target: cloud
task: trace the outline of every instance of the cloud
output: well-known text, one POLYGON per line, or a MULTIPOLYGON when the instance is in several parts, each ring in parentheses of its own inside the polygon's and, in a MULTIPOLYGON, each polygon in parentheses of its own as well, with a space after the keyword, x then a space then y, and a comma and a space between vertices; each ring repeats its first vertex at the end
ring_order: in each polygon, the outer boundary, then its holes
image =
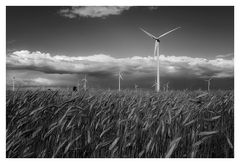
POLYGON ((233 53, 228 53, 230 54, 221 55, 217 55, 216 58, 226 58, 233 57, 233 53))
POLYGON ((17 84, 15 85, 22 86, 47 86, 45 85, 49 86, 55 84, 55 81, 54 81, 47 79, 39 77, 40 78, 26 79, 17 79, 15 83, 17 84))
POLYGON ((74 7, 61 9, 59 12, 59 14, 65 17, 70 18, 83 17, 100 18, 106 18, 107 16, 114 15, 119 15, 124 11, 129 9, 131 7, 127 6, 86 6, 84 7, 74 7))
MULTIPOLYGON (((37 77, 33 78, 21 78, 25 76, 22 73, 22 75, 16 72, 17 73, 13 73, 18 76, 17 77, 13 76, 15 77, 15 81, 14 81, 17 86, 35 86, 50 85, 48 86, 53 85, 57 83, 53 80, 45 78, 39 77, 35 78, 37 77)), ((12 80, 10 80, 10 78, 6 81, 7 83, 7 85, 12 85, 12 80)))
MULTIPOLYGON (((156 60, 152 57, 143 57, 137 56, 125 58, 115 58, 109 55, 102 54, 87 56, 80 56, 76 57, 64 56, 57 55, 53 56, 48 53, 43 53, 38 51, 34 52, 31 52, 27 50, 20 51, 16 51, 11 54, 8 54, 6 61, 7 66, 7 70, 29 70, 42 72, 48 74, 87 74, 93 77, 99 78, 103 78, 112 77, 116 75, 118 71, 122 71, 126 76, 137 77, 147 76, 151 76, 155 75, 156 71, 156 60)), ((160 73, 162 77, 171 77, 204 78, 210 77, 221 78, 234 77, 234 64, 233 59, 230 60, 218 58, 211 60, 203 58, 196 58, 184 56, 170 56, 160 55, 160 73)), ((42 79, 37 79, 36 82, 47 82, 42 79)))
POLYGON ((46 85, 44 84, 50 85, 54 83, 51 81, 51 80, 39 77, 40 78, 37 78, 33 79, 33 82, 38 84, 41 85, 46 85))

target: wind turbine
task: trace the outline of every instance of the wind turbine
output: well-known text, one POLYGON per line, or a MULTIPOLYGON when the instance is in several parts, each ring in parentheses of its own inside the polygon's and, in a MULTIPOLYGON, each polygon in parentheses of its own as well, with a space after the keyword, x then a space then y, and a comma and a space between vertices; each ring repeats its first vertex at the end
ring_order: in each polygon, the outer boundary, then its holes
POLYGON ((160 73, 159 68, 160 64, 159 55, 159 50, 160 38, 182 27, 178 27, 176 28, 175 28, 157 37, 156 37, 148 32, 141 28, 140 29, 150 37, 155 40, 154 56, 154 57, 157 56, 157 78, 156 91, 159 92, 160 88, 160 73))
POLYGON ((13 88, 12 89, 14 92, 15 88, 15 77, 13 75, 12 80, 13 88))
POLYGON ((136 91, 137 91, 138 87, 138 85, 136 83, 134 86, 136 91))
POLYGON ((120 72, 118 73, 119 85, 119 92, 121 90, 120 85, 121 84, 120 81, 123 80, 122 73, 120 72))
POLYGON ((169 82, 167 82, 166 85, 166 90, 164 91, 168 91, 169 87, 169 82))
POLYGON ((81 84, 79 79, 77 85, 78 87, 78 91, 80 91, 81 84))
POLYGON ((87 83, 86 74, 84 79, 81 80, 84 82, 83 85, 84 90, 86 91, 87 85, 87 83))
POLYGON ((153 85, 152 86, 153 88, 154 86, 156 91, 157 87, 157 81, 155 80, 153 85))
POLYGON ((208 92, 210 92, 210 86, 212 78, 207 79, 209 80, 205 80, 208 84, 208 92))

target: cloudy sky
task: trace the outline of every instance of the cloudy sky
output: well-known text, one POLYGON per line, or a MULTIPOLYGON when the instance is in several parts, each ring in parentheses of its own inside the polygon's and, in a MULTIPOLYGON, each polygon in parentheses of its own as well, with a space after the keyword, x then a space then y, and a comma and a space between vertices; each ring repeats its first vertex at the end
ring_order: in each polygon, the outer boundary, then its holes
POLYGON ((7 85, 11 85, 11 79, 14 75, 18 86, 71 86, 76 85, 77 81, 87 75, 88 83, 90 87, 99 88, 118 88, 117 74, 119 71, 123 72, 123 77, 122 88, 133 88, 135 83, 142 88, 151 88, 155 80, 156 72, 156 61, 153 55, 154 45, 154 41, 142 32, 139 28, 142 28, 154 35, 158 36, 176 27, 181 26, 181 28, 162 38, 160 45, 160 64, 161 84, 169 83, 170 88, 175 89, 183 89, 187 88, 191 89, 206 88, 206 83, 204 79, 213 78, 212 84, 215 89, 233 89, 234 67, 234 11, 233 7, 123 7, 119 6, 115 7, 63 7, 7 7, 6 50, 7 85))

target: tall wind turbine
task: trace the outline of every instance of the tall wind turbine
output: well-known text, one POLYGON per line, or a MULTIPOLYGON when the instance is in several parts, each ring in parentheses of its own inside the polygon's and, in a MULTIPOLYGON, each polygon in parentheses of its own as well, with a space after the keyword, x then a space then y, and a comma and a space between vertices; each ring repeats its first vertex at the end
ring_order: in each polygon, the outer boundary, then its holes
POLYGON ((207 79, 209 80, 205 80, 208 84, 208 93, 210 90, 210 86, 212 78, 207 79))
POLYGON ((13 75, 12 80, 13 88, 12 89, 14 92, 15 88, 15 77, 13 75))
POLYGON ((85 78, 81 80, 84 82, 83 85, 84 90, 86 91, 87 85, 87 79, 85 74, 85 78))
POLYGON ((119 85, 119 92, 121 89, 120 85, 121 86, 120 84, 122 83, 120 83, 122 79, 123 81, 122 73, 120 72, 118 73, 119 85))
POLYGON ((155 40, 154 56, 154 57, 157 56, 157 82, 156 91, 159 92, 160 88, 160 73, 159 68, 160 64, 159 55, 159 50, 160 38, 182 27, 178 27, 176 28, 175 28, 157 37, 156 37, 148 32, 141 28, 140 29, 150 37, 155 40))

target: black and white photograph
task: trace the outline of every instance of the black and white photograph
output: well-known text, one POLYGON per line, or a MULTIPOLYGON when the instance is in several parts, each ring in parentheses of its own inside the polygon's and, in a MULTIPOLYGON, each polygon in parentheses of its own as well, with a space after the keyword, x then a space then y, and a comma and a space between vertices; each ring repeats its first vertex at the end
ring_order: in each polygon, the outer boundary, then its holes
POLYGON ((23 6, 6 5, 6 55, 5 65, 6 69, 5 96, 6 107, 5 122, 6 145, 5 152, 6 158, 235 158, 234 143, 234 12, 235 6, 113 6, 87 6, 79 4, 75 6, 23 6))

